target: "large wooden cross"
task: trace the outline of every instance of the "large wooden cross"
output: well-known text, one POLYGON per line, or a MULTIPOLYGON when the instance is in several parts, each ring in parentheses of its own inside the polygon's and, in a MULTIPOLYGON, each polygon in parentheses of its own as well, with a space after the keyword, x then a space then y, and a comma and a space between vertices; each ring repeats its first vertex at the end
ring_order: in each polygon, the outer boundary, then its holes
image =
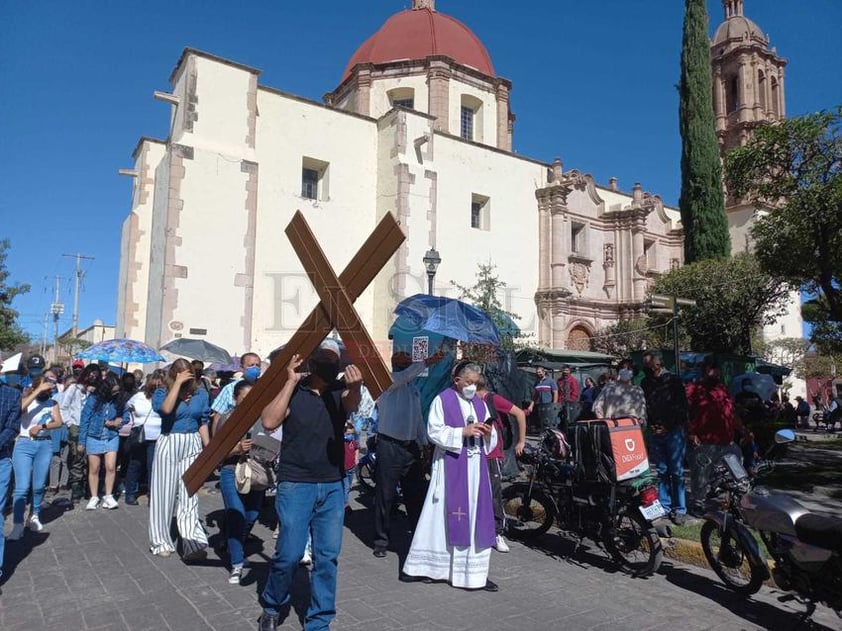
POLYGON ((240 405, 235 408, 230 417, 182 477, 191 496, 198 490, 217 465, 225 458, 283 386, 287 378, 287 366, 295 353, 306 359, 334 328, 339 332, 353 362, 361 370, 365 385, 375 399, 392 384, 391 375, 352 305, 401 245, 405 237, 394 217, 387 213, 341 274, 337 277, 302 214, 297 211, 285 232, 319 296, 320 302, 309 315, 240 405))

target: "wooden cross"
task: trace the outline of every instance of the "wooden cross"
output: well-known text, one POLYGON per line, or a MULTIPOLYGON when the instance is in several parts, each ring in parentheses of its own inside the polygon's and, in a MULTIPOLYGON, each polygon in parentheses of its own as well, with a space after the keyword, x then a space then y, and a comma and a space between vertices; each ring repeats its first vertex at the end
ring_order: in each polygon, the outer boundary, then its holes
POLYGON ((225 458, 283 386, 287 378, 287 367, 294 354, 307 358, 334 328, 340 333, 353 362, 361 370, 365 385, 375 399, 392 384, 391 375, 352 305, 406 239, 398 223, 390 213, 384 217, 341 274, 337 277, 302 214, 297 211, 285 232, 306 271, 312 280, 321 302, 315 307, 241 404, 235 407, 230 417, 182 477, 191 496, 198 490, 217 465, 225 458))
POLYGON ((451 514, 456 516, 457 517, 457 521, 461 522, 461 518, 467 516, 468 514, 462 511, 461 507, 458 507, 457 511, 452 512, 451 514))

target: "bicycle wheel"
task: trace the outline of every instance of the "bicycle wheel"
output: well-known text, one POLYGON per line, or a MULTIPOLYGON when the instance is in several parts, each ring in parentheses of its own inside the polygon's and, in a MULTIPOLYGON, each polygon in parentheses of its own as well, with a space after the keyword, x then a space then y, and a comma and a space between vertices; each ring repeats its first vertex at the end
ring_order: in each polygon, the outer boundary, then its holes
POLYGON ((760 588, 764 579, 761 571, 757 564, 751 562, 750 555, 745 549, 735 531, 729 526, 723 531, 715 521, 706 521, 701 530, 701 544, 708 562, 713 570, 728 587, 739 594, 748 595, 756 593, 760 588))
POLYGON ((544 533, 553 525, 555 518, 555 510, 552 503, 542 492, 534 490, 530 491, 529 485, 524 483, 516 483, 504 489, 502 493, 504 514, 510 536, 514 538, 525 539, 532 538, 544 533))
POLYGON ((653 575, 660 566, 663 559, 663 547, 656 530, 639 514, 633 510, 621 508, 610 526, 603 529, 603 541, 609 553, 618 564, 623 572, 636 577, 643 577, 653 575))
POLYGON ((357 479, 360 485, 360 490, 364 492, 373 492, 376 485, 374 475, 374 466, 370 461, 366 460, 357 464, 357 479))

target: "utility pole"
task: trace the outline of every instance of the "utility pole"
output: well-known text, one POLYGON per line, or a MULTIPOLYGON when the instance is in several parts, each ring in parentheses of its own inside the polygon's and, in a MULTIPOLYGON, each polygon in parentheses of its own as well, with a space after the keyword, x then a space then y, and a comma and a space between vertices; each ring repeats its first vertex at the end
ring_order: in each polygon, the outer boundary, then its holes
POLYGON ((78 254, 63 254, 64 257, 75 258, 75 278, 74 301, 72 324, 72 337, 76 338, 78 334, 78 321, 79 305, 80 283, 83 276, 83 272, 81 268, 81 259, 94 260, 94 257, 78 254))
POLYGON ((59 302, 60 298, 60 289, 61 277, 57 275, 55 278, 55 290, 54 301, 51 306, 51 312, 53 316, 54 324, 54 338, 53 361, 58 361, 58 349, 59 327, 59 319, 64 311, 64 304, 59 302))
POLYGON ((673 342, 674 358, 675 363, 674 368, 675 373, 679 374, 680 368, 679 319, 680 321, 679 306, 694 306, 697 304, 695 300, 680 298, 676 295, 671 296, 652 294, 646 302, 646 311, 654 313, 668 313, 672 315, 673 342))
POLYGON ((45 313, 43 336, 42 343, 40 349, 40 353, 43 357, 46 353, 48 339, 49 323, 50 312, 45 313))

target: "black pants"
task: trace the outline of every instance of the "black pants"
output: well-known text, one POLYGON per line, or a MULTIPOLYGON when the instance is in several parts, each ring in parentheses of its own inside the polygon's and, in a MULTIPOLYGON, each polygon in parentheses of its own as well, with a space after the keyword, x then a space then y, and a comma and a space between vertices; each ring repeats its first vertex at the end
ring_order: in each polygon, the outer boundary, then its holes
POLYGON ((502 461, 494 458, 487 458, 491 486, 492 498, 495 526, 495 531, 497 535, 503 535, 505 530, 505 519, 503 507, 502 492, 502 461))
POLYGON ((391 511, 398 483, 400 483, 411 529, 414 529, 420 516, 426 490, 419 448, 414 441, 407 446, 381 436, 378 438, 375 475, 375 505, 374 509, 375 525, 374 547, 380 548, 388 547, 391 522, 391 511))

